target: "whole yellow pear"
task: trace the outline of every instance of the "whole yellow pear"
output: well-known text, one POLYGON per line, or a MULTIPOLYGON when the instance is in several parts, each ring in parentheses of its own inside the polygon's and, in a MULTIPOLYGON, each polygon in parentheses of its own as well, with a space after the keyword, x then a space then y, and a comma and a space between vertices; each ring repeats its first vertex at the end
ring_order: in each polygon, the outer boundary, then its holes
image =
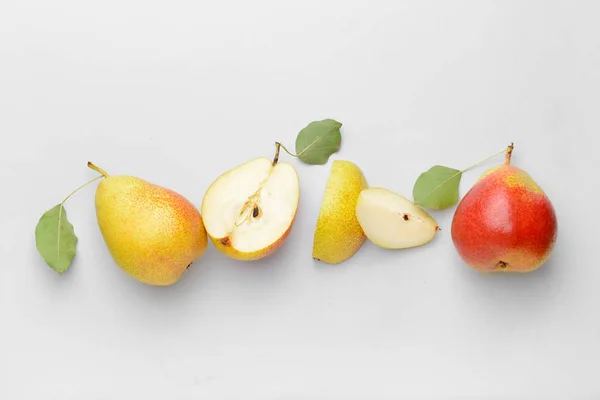
POLYGON ((362 190, 367 188, 367 182, 360 168, 352 162, 343 160, 334 160, 326 186, 314 234, 312 258, 330 264, 338 264, 347 260, 357 252, 365 241, 366 236, 356 216, 356 207, 358 198, 362 190))
POLYGON ((96 191, 95 201, 97 220, 100 230, 110 253, 115 262, 125 273, 143 283, 159 286, 171 285, 178 281, 185 270, 205 252, 208 243, 206 231, 199 211, 194 205, 181 195, 169 189, 148 182, 136 177, 123 175, 109 176, 106 172, 89 162, 89 167, 103 174, 105 178, 99 184, 96 191))

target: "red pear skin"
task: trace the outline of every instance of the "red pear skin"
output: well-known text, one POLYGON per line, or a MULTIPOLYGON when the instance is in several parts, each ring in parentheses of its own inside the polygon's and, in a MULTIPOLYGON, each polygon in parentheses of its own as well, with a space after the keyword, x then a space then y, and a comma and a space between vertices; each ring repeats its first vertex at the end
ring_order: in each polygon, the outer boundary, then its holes
POLYGON ((460 202, 454 215, 451 228, 451 234, 454 246, 465 263, 476 270, 484 272, 530 272, 542 266, 549 258, 557 238, 557 220, 552 203, 543 191, 526 172, 510 164, 510 147, 506 164, 491 168, 482 175, 460 202))

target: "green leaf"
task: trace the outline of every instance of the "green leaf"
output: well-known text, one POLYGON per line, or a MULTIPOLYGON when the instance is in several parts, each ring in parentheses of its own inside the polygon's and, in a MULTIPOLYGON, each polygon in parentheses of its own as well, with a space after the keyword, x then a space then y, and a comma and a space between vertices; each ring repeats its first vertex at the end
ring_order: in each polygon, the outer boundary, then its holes
POLYGON ((296 154, 300 160, 308 164, 317 164, 321 165, 326 163, 331 155, 339 150, 341 143, 341 136, 340 129, 342 125, 341 123, 331 119, 312 122, 299 132, 296 141, 296 154))
POLYGON ((449 207, 457 203, 459 198, 459 184, 462 176, 462 172, 456 169, 436 165, 420 175, 414 185, 413 192, 414 203, 421 206, 432 209, 441 209, 449 207))
POLYGON ((38 223, 35 230, 36 244, 38 251, 48 265, 58 273, 61 274, 68 269, 76 253, 76 247, 78 239, 74 232, 73 225, 68 221, 66 211, 62 204, 55 206, 43 214, 38 223))

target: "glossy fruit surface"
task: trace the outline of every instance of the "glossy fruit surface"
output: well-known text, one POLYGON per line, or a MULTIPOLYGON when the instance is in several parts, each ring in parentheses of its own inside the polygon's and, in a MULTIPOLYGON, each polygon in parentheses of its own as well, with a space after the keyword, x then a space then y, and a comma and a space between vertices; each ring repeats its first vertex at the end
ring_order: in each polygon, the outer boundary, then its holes
POLYGON ((490 169, 483 174, 460 202, 453 217, 451 232, 453 242, 459 254, 468 265, 477 270, 484 271, 529 272, 538 268, 549 259, 557 238, 557 219, 553 205, 544 192, 526 172, 516 166, 505 164, 490 169))

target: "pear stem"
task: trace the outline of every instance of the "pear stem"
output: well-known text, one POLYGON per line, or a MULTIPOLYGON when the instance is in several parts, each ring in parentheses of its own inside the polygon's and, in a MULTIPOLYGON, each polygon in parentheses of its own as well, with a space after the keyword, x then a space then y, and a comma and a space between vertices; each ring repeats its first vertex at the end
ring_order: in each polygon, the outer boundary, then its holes
POLYGON ((276 153, 273 161, 273 165, 275 165, 277 163, 279 158, 280 148, 283 148, 286 153, 293 157, 298 157, 298 155, 291 153, 284 145, 279 142, 277 142, 275 143, 276 147, 276 153))
POLYGON ((104 170, 98 167, 92 163, 88 161, 87 166, 92 169, 100 173, 106 178, 109 176, 104 170))
POLYGON ((511 142, 511 143, 506 150, 505 163, 507 165, 509 165, 511 160, 512 152, 514 148, 514 143, 511 142))

